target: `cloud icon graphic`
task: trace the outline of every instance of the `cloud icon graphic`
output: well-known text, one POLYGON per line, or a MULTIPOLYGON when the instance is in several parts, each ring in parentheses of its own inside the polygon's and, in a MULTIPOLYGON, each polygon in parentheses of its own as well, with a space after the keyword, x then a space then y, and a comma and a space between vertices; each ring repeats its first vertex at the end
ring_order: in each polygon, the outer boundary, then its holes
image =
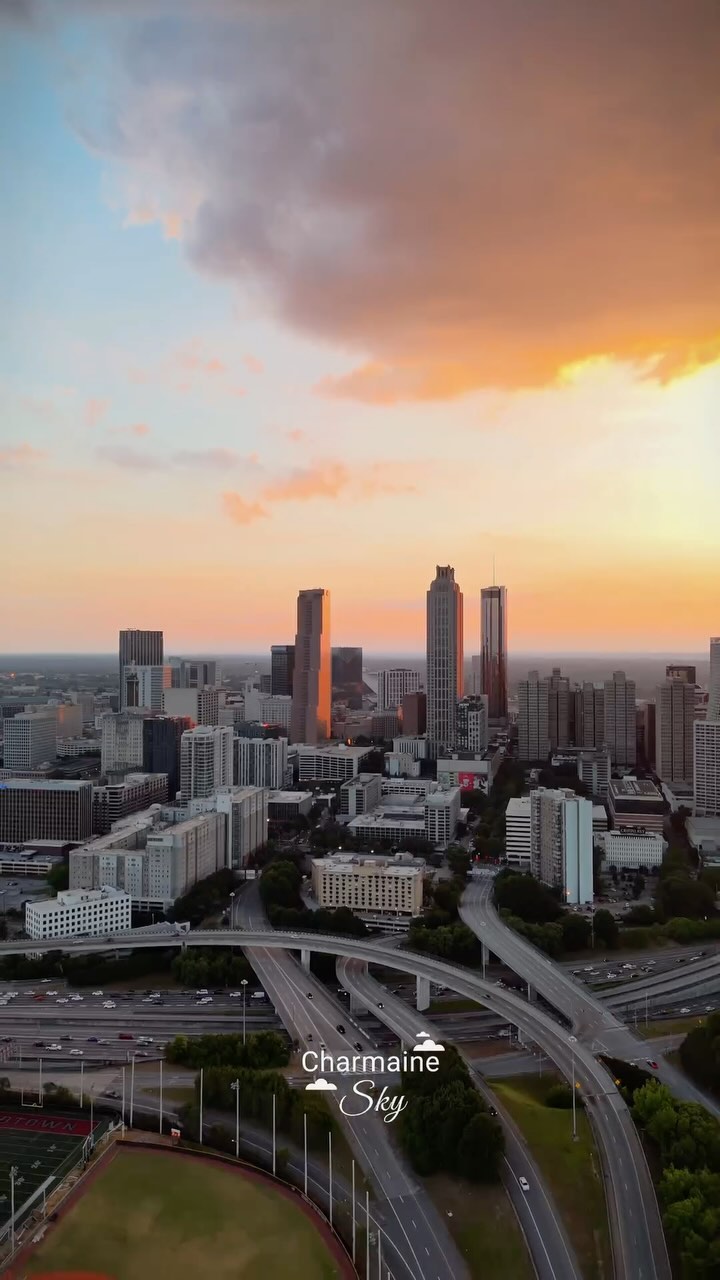
POLYGON ((444 1052, 444 1045, 434 1042, 430 1037, 415 1045, 413 1052, 444 1052))
POLYGON ((319 1077, 318 1079, 309 1082, 305 1087, 305 1091, 333 1092, 337 1091, 337 1087, 334 1083, 323 1078, 319 1077))
POLYGON ((416 1038, 419 1041, 425 1039, 431 1039, 430 1033, 426 1031, 421 1031, 417 1033, 416 1038))

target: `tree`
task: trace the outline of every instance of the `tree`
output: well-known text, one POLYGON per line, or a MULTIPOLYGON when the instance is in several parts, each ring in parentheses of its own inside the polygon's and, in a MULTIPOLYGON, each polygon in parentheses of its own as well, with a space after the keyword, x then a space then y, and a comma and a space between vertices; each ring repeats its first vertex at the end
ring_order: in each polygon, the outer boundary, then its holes
POLYGON ((601 909, 594 914, 594 931, 596 939, 604 946, 610 949, 617 946, 619 934, 619 927, 613 915, 607 909, 601 909))
POLYGON ((683 1068, 701 1087, 706 1088, 720 1096, 720 1013, 713 1013, 698 1026, 689 1032, 680 1047, 680 1057, 683 1068))
POLYGON ((502 872, 496 877, 494 887, 495 901, 498 907, 506 909, 527 922, 540 924, 555 920, 562 914, 562 909, 552 891, 531 875, 512 872, 502 872))
POLYGON ((674 917, 692 918, 701 918, 712 916, 715 911, 715 893, 711 885, 700 880, 694 880, 686 873, 668 874, 659 880, 656 898, 656 906, 658 911, 666 921, 674 917))
POLYGON ((633 898, 637 900, 643 892, 645 887, 645 879, 641 873, 637 872, 633 878, 632 891, 633 898))
POLYGON ((501 1128, 488 1113, 477 1112, 464 1128, 457 1149, 455 1167, 458 1174, 470 1181, 491 1183, 499 1180, 501 1163, 504 1152, 504 1140, 501 1128))
POLYGON ((65 860, 52 866, 46 878, 48 886, 51 892, 52 896, 57 896, 58 892, 67 890, 69 886, 69 862, 65 860))
POLYGON ((562 918, 561 926, 562 930, 562 944, 564 950, 576 951, 585 950, 589 946, 591 939, 591 923, 582 916, 568 913, 562 918))

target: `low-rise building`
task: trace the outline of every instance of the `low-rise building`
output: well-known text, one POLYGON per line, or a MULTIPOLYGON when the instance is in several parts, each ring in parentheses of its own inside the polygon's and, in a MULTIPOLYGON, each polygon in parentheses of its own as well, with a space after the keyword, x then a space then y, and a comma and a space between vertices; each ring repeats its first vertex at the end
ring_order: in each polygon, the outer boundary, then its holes
POLYGON ((131 927, 131 899, 129 893, 111 886, 104 886, 94 890, 76 890, 60 891, 56 898, 27 902, 25 908, 25 930, 29 937, 37 940, 75 936, 93 937, 116 934, 128 931, 131 927))
POLYGON ((321 906, 328 908, 346 907, 360 914, 369 913, 417 916, 422 911, 424 862, 409 855, 400 853, 390 858, 343 854, 314 859, 312 865, 312 882, 313 892, 321 906))
POLYGON ((298 743, 297 754, 300 782, 317 781, 343 781, 356 776, 360 771, 361 762, 370 754, 370 747, 340 745, 330 746, 309 746, 298 743))
POLYGON ((650 870, 661 865, 666 844, 660 832, 645 832, 638 830, 610 830, 601 837, 604 850, 604 864, 609 868, 650 870))
POLYGON ((426 735, 405 735, 393 737, 393 752, 412 755, 415 759, 422 760, 428 758, 428 743, 426 735))
MULTIPOLYGON (((351 819, 348 825, 348 831, 372 845, 373 841, 385 841, 401 846, 410 839, 428 840, 434 848, 445 848, 454 838, 461 811, 460 788, 440 789, 433 783, 433 789, 416 793, 383 795, 381 803, 373 810, 351 819)), ((383 793, 388 779, 383 779, 383 793)))
POLYGON ((385 770, 389 777, 404 778, 416 778, 420 776, 421 768, 421 762, 412 755, 394 751, 384 753, 385 770))
POLYGON ((627 828, 663 832, 666 807, 661 792, 651 780, 627 776, 621 779, 612 778, 609 783, 608 792, 608 806, 613 827, 620 829, 627 828))
POLYGON ((78 842, 88 839, 92 833, 92 804, 93 786, 89 781, 66 781, 11 777, 0 782, 0 843, 21 843, 32 840, 65 840, 69 842, 78 842))
POLYGON ((442 786, 457 786, 464 790, 479 790, 487 794, 492 786, 495 777, 505 755, 504 748, 498 748, 481 755, 458 751, 449 756, 438 758, 437 765, 437 781, 442 786))
POLYGON ((93 787, 92 798, 92 830, 94 834, 101 835, 110 832, 114 824, 131 814, 141 812, 153 804, 165 804, 168 800, 168 774, 151 774, 138 772, 125 775, 122 782, 93 787))
POLYGON ((309 791, 293 791, 275 790, 268 793, 268 817, 270 821, 281 823, 295 821, 300 818, 309 816, 313 802, 313 794, 309 791))
POLYGON ((381 802, 382 786, 382 778, 380 774, 372 773, 363 773, 343 783, 339 792, 339 815, 352 818, 374 809, 381 802))

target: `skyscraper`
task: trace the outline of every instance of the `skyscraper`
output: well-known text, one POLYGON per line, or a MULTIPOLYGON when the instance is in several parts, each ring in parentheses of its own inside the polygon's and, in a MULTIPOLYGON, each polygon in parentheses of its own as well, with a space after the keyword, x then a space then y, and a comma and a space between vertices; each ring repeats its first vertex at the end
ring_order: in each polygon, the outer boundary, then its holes
POLYGON ((489 716, 491 720, 507 719, 507 594, 505 586, 493 586, 481 589, 481 649, 482 691, 488 698, 489 716))
POLYGON ((674 663, 666 665, 666 679, 678 681, 695 686, 697 682, 695 665, 674 663))
POLYGON ((709 686, 709 695, 706 720, 720 720, 720 637, 710 638, 710 663, 709 686))
POLYGON ((427 732, 431 752, 436 756, 441 751, 454 748, 456 741, 457 704, 463 693, 463 597, 451 566, 436 566, 436 576, 427 593, 427 732))
POLYGON ((271 646, 271 696, 292 696, 295 655, 295 646, 291 644, 271 646))
POLYGON ((627 680, 624 671, 616 671, 610 680, 604 682, 605 743, 609 746, 613 765, 624 767, 634 767, 636 763, 637 747, 637 729, 636 688, 634 680, 627 680))
POLYGON ((601 746, 605 743, 605 690, 603 685, 597 685, 590 682, 585 682, 582 687, 581 698, 581 717, 577 716, 578 703, 576 699, 576 723, 580 717, 582 737, 577 743, 585 748, 595 748, 601 746))
POLYGON ((163 632, 132 629, 119 631, 119 658, 120 710, 124 709, 125 704, 122 700, 123 692, 123 669, 134 664, 138 666, 159 667, 163 666, 164 651, 163 632))
POLYGON ((593 901, 593 852, 592 803, 568 790, 554 790, 538 788, 530 794, 531 818, 531 864, 533 874, 545 884, 562 887, 564 901, 569 904, 583 904, 593 901))
POLYGON ((394 711, 402 704, 405 695, 417 692, 419 688, 419 675, 416 671, 405 668, 391 668, 378 671, 377 676, 377 712, 394 711))
POLYGON ((219 788, 233 786, 233 732, 231 727, 198 726, 194 729, 185 731, 181 740, 181 788, 183 804, 195 799, 211 797, 219 788))
POLYGON ((694 812, 696 816, 720 817, 720 719, 699 721, 694 722, 694 812))
POLYGON ((656 689, 656 763, 658 776, 665 782, 693 782, 695 685, 670 677, 656 689))
POLYGON ((9 769, 31 769, 39 764, 54 761, 56 756, 57 721, 56 706, 41 705, 36 707, 30 707, 26 711, 4 720, 4 768, 9 769))
POLYGON ((549 738, 551 751, 568 746, 570 742, 570 683, 569 678, 563 677, 559 668, 554 668, 549 679, 549 738))
POLYGON ((546 759, 550 750, 549 731, 549 680, 541 679, 537 670, 528 672, 527 679, 520 681, 518 687, 519 716, 518 721, 518 756, 521 761, 538 761, 546 759))
POLYGON ((330 632, 330 592, 323 589, 308 589, 299 591, 297 606, 297 624, 290 741, 314 745, 329 738, 331 727, 331 655, 330 632))
POLYGON ((180 763, 182 734, 193 727, 193 723, 189 717, 155 716, 144 719, 142 723, 143 743, 142 769, 149 773, 165 773, 168 777, 168 798, 172 803, 180 786, 180 763))
POLYGON ((402 699, 401 708, 402 730, 404 736, 419 736, 425 734, 427 722, 427 701, 425 692, 418 691, 411 693, 406 693, 402 699))
POLYGON ((338 647, 332 649, 331 657, 332 661, 331 671, 332 675, 332 699, 345 701, 351 709, 362 709, 363 678, 362 671, 363 660, 361 647, 338 647))
POLYGON ((487 695, 474 696, 470 695, 459 700, 457 710, 457 746, 459 750, 480 754, 486 751, 489 739, 488 720, 488 700, 487 695))
POLYGON ((125 709, 139 707, 159 712, 163 711, 163 693, 172 686, 172 670, 170 666, 143 666, 133 663, 123 668, 121 684, 121 706, 125 709))

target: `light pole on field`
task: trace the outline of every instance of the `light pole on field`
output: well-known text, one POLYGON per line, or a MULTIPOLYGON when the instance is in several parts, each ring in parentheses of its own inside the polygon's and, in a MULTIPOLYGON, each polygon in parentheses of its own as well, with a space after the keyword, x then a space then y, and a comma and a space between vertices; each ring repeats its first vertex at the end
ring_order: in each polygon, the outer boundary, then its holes
POLYGON ((235 895, 234 891, 230 893, 230 929, 233 930, 234 928, 234 903, 235 895))
POLYGON ((572 1047, 571 1051, 572 1061, 572 1133, 573 1141, 577 1141, 576 1099, 575 1063, 574 1052, 574 1044, 578 1039, 574 1036, 570 1036, 569 1041, 572 1047))
POLYGON ((247 979, 243 978, 240 983, 242 990, 243 1002, 242 1009, 243 1013, 242 1030, 242 1041, 244 1046, 246 1042, 246 991, 248 983, 247 979))
POLYGON ((15 1247, 15 1179, 19 1169, 15 1166, 11 1166, 10 1171, 11 1203, 11 1253, 14 1253, 15 1247))
POLYGON ((239 1158, 239 1112, 240 1084, 239 1079, 236 1079, 230 1086, 235 1094, 236 1104, 235 1144, 235 1152, 236 1158, 239 1158))

